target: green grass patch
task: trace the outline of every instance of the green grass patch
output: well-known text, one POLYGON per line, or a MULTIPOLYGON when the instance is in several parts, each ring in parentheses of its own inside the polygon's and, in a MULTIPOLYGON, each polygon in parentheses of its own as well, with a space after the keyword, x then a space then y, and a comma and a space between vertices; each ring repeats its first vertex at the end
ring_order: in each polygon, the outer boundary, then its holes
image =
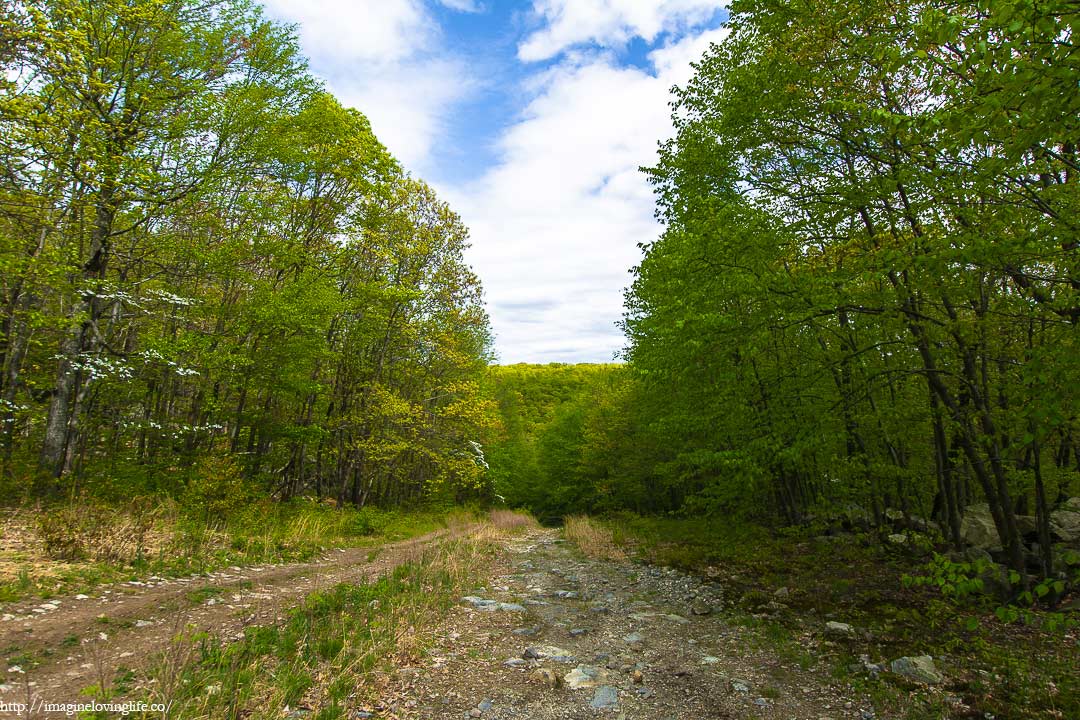
POLYGON ((428 550, 420 560, 399 566, 387 576, 369 584, 343 584, 308 596, 280 625, 247 628, 241 641, 230 642, 204 635, 180 638, 169 648, 151 674, 152 701, 172 703, 171 713, 179 717, 222 718, 279 718, 284 707, 311 709, 313 718, 345 718, 366 706, 366 679, 375 668, 417 661, 423 650, 425 632, 441 617, 466 585, 475 581, 477 571, 492 557, 490 546, 472 541, 448 541, 428 550))

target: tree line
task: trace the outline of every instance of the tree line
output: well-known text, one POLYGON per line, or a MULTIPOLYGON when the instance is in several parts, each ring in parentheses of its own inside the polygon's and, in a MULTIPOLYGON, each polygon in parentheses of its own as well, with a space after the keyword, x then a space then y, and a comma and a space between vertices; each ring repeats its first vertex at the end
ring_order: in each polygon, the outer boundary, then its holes
POLYGON ((946 539, 959 546, 965 508, 987 503, 1008 565, 1021 574, 1033 570, 1022 521, 1034 516, 1039 573, 1053 573, 1051 510, 1078 489, 1080 361, 1080 238, 1077 227, 1080 120, 1080 56, 1075 45, 1080 8, 1067 1, 867 2, 740 0, 731 4, 730 34, 704 55, 691 82, 673 92, 674 136, 661 145, 659 163, 647 171, 656 191, 664 233, 646 246, 628 293, 624 323, 629 342, 616 409, 585 401, 581 426, 607 428, 584 443, 607 453, 602 464, 576 463, 580 478, 602 492, 619 478, 611 503, 650 510, 764 517, 791 523, 805 522, 825 509, 864 513, 880 524, 889 512, 938 522, 946 539), (605 414, 616 421, 589 424, 605 414))
POLYGON ((354 503, 410 501, 440 488, 456 495, 480 492, 485 482, 479 439, 493 418, 477 387, 489 354, 490 334, 478 280, 463 259, 468 233, 458 217, 422 182, 410 176, 375 137, 364 114, 344 107, 311 76, 292 29, 268 20, 260 7, 245 0, 4 0, 0 17, 0 459, 7 497, 74 495, 84 489, 115 495, 180 491, 193 476, 289 497, 306 492, 354 503))

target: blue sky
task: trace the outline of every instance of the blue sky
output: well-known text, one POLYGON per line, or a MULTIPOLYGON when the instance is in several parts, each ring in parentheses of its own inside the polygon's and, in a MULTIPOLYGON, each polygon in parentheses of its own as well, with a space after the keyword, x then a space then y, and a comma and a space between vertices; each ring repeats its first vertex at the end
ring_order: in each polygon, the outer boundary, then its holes
POLYGON ((301 43, 313 69, 342 101, 368 114, 377 135, 410 171, 431 183, 470 226, 472 246, 467 256, 484 284, 500 362, 608 362, 625 343, 617 327, 630 268, 640 260, 638 245, 658 235, 651 191, 637 167, 654 163, 657 143, 670 135, 669 88, 690 79, 692 62, 725 34, 723 3, 706 0, 264 0, 272 16, 299 25, 301 43))

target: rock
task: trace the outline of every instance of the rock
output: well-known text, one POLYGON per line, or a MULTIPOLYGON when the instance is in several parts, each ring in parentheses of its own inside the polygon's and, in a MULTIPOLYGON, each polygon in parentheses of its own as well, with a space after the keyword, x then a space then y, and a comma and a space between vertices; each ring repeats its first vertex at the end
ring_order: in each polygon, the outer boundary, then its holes
MULTIPOLYGON (((1070 542, 1080 539, 1080 509, 1075 510, 1069 509, 1060 509, 1050 512, 1050 520, 1052 533, 1065 542, 1070 542)), ((1080 498, 1071 498, 1065 507, 1072 507, 1068 504, 1080 499, 1080 498)))
POLYGON ((686 624, 690 621, 681 616, 672 614, 649 612, 644 613, 635 613, 630 615, 630 618, 639 621, 647 621, 654 618, 660 618, 680 624, 686 624))
POLYGON ((634 670, 631 674, 631 681, 635 684, 643 684, 644 680, 644 676, 641 670, 634 670))
POLYGON ((527 665, 527 661, 521 658, 511 658, 501 663, 505 666, 510 667, 522 667, 527 665))
POLYGON ((554 688, 558 687, 560 680, 553 670, 547 668, 538 668, 529 675, 531 681, 544 685, 550 688, 554 688))
POLYGON ((606 673, 599 668, 592 666, 586 666, 582 665, 575 668, 563 676, 563 681, 566 686, 571 689, 579 689, 596 687, 602 683, 606 677, 606 673))
POLYGON ((887 508, 884 513, 886 519, 893 523, 904 523, 904 515, 902 511, 897 509, 887 508))
POLYGON ((902 546, 907 544, 908 540, 907 534, 901 533, 894 534, 889 534, 887 537, 887 542, 892 545, 902 546))
POLYGON ((850 624, 833 621, 828 621, 825 627, 825 635, 833 637, 849 638, 854 637, 855 633, 854 629, 850 624))
POLYGON ((732 691, 742 694, 748 694, 750 690, 750 684, 744 680, 736 679, 732 679, 730 682, 730 687, 732 691))
POLYGON ((489 699, 485 699, 477 705, 477 709, 483 712, 490 710, 493 706, 493 700, 489 699))
POLYGON ((1070 498, 1063 503, 1061 509, 1074 512, 1080 513, 1080 496, 1070 498))
POLYGON ((526 659, 551 659, 560 662, 565 662, 572 661, 573 656, 570 651, 554 646, 536 646, 527 648, 524 652, 522 657, 526 659))
POLYGON ((712 610, 712 606, 703 600, 699 599, 693 602, 691 608, 692 615, 703 616, 711 614, 712 610))
POLYGON ((790 594, 790 590, 786 586, 778 588, 773 594, 775 598, 787 598, 790 594))
POLYGON ((496 601, 474 596, 466 596, 460 599, 461 601, 471 605, 475 608, 487 611, 494 610, 496 605, 496 601))
POLYGON ((1012 594, 1012 586, 1010 581, 1008 568, 1003 565, 990 562, 980 574, 978 578, 982 581, 984 592, 1004 602, 1008 600, 1012 594))
POLYGON ((1022 537, 1037 537, 1037 525, 1035 516, 1020 515, 1016 515, 1015 520, 1018 533, 1022 537))
POLYGON ((937 670, 931 656, 925 656, 903 657, 893 660, 890 664, 890 669, 893 673, 927 684, 941 684, 945 679, 937 670))
POLYGON ((602 686, 597 689, 589 703, 590 706, 595 709, 607 709, 614 708, 618 702, 618 694, 617 689, 611 686, 602 686))
POLYGON ((534 627, 523 628, 519 628, 512 631, 514 635, 526 637, 532 637, 538 634, 541 628, 538 626, 532 626, 534 627))
POLYGON ((993 558, 989 553, 982 549, 972 547, 960 552, 953 551, 948 554, 950 561, 957 563, 965 563, 973 565, 977 564, 981 562, 987 564, 993 563, 993 558))
POLYGON ((712 665, 720 663, 720 658, 713 656, 706 656, 701 659, 701 664, 706 665, 712 665))
POLYGON ((637 644, 643 642, 644 638, 641 634, 636 632, 633 632, 623 637, 624 642, 631 644, 637 644))
POLYGON ((584 636, 587 632, 587 630, 583 628, 573 628, 569 630, 569 635, 573 637, 584 636))
POLYGON ((973 505, 967 507, 961 523, 961 538, 970 546, 985 550, 1001 550, 1000 540, 988 504, 982 503, 973 505))
POLYGON ((471 718, 479 718, 482 716, 482 712, 477 708, 471 708, 468 713, 467 716, 471 718))
POLYGON ((511 612, 526 612, 526 608, 520 604, 500 602, 475 596, 467 596, 460 599, 471 605, 476 609, 488 612, 500 611, 511 612))

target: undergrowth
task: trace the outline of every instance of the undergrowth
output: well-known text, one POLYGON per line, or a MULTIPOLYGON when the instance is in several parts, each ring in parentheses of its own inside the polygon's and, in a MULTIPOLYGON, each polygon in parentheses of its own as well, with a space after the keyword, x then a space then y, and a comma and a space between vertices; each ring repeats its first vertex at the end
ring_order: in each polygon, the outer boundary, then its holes
MULTIPOLYGON (((676 567, 714 579, 730 601, 729 611, 738 622, 761 629, 761 640, 805 668, 812 664, 811 654, 831 665, 834 673, 874 697, 880 709, 913 719, 967 717, 1025 720, 1080 717, 1080 635, 1077 631, 1077 602, 1049 612, 1032 605, 1011 613, 1000 613, 1000 603, 974 594, 975 586, 944 576, 954 594, 944 594, 936 581, 916 582, 909 580, 934 565, 933 556, 913 547, 898 552, 870 534, 828 536, 801 529, 776 530, 750 524, 696 519, 653 518, 622 514, 587 524, 605 528, 616 548, 644 561, 676 567), (870 676, 857 658, 864 655, 881 664, 902 655, 932 655, 948 677, 946 686, 932 691, 905 683, 892 673, 870 676), (839 641, 822 637, 826 618, 850 623, 859 630, 856 637, 839 641)), ((1030 594, 1035 599, 1044 591, 1036 586, 1030 594)))
POLYGON ((300 498, 288 503, 255 501, 223 518, 205 514, 191 514, 170 500, 136 500, 120 507, 87 500, 49 507, 23 509, 9 513, 3 533, 21 536, 22 550, 0 552, 0 602, 11 602, 31 597, 45 598, 87 590, 104 583, 136 579, 154 575, 177 576, 204 573, 226 566, 305 561, 335 547, 374 545, 416 536, 447 526, 448 522, 468 522, 473 515, 459 509, 457 521, 445 508, 407 512, 374 508, 338 508, 300 498))

